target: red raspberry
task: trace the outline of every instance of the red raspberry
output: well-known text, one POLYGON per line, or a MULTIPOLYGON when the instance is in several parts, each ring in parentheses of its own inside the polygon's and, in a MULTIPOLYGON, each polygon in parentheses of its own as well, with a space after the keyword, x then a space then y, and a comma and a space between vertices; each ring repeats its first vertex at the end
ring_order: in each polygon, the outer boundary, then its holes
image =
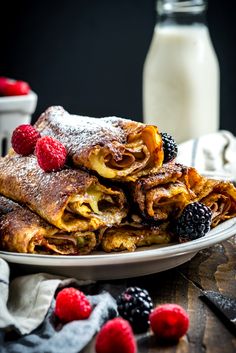
POLYGON ((150 325, 155 335, 160 339, 165 340, 176 341, 186 333, 188 329, 189 325, 189 319, 188 315, 184 309, 180 306, 176 304, 164 304, 155 308, 153 312, 150 315, 150 325))
POLYGON ((4 94, 4 90, 5 86, 9 80, 5 77, 0 77, 0 95, 3 95, 4 94))
POLYGON ((13 80, 7 79, 4 85, 3 84, 3 89, 2 94, 5 96, 12 96, 27 95, 30 91, 30 87, 28 83, 23 81, 13 80))
POLYGON ((37 140, 40 138, 40 133, 32 126, 28 124, 24 124, 19 126, 13 131, 13 132, 11 140, 12 146, 15 152, 17 153, 25 156, 30 154, 34 152, 34 149, 36 145, 37 140))
POLYGON ((66 161, 67 153, 66 149, 63 144, 59 141, 49 136, 44 136, 37 140, 35 151, 37 157, 39 166, 46 172, 54 171, 59 170, 64 167, 66 161))
POLYGON ((135 353, 137 350, 136 344, 132 329, 128 321, 121 318, 116 318, 109 321, 102 327, 101 331, 97 334, 95 349, 96 347, 96 353, 135 353))
POLYGON ((66 323, 75 320, 81 320, 86 319, 90 316, 92 309, 91 305, 84 293, 72 287, 68 288, 63 288, 58 294, 56 298, 55 311, 55 315, 62 321, 66 323))

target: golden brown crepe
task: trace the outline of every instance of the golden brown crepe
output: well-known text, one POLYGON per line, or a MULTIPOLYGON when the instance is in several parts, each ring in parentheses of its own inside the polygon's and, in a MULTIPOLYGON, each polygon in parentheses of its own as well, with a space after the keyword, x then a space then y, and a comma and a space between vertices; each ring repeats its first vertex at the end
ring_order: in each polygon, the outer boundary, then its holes
POLYGON ((212 222, 211 226, 214 227, 220 223, 228 219, 232 218, 236 216, 236 189, 232 183, 228 182, 210 179, 203 178, 201 183, 194 188, 193 189, 196 194, 196 198, 195 201, 201 202, 210 208, 212 212, 212 222))
POLYGON ((194 199, 195 195, 191 189, 191 184, 198 176, 197 172, 192 168, 185 167, 179 164, 171 163, 162 166, 158 173, 157 173, 141 178, 133 184, 133 199, 138 205, 142 213, 145 217, 149 217, 161 221, 169 219, 172 217, 176 218, 181 212, 186 205, 194 199), (189 180, 191 174, 191 181, 189 180))
POLYGON ((106 187, 100 184, 97 178, 79 170, 73 170, 68 168, 55 172, 46 173, 39 167, 35 155, 24 157, 16 155, 8 155, 0 160, 0 193, 9 198, 27 205, 30 209, 39 215, 44 219, 58 228, 69 232, 76 231, 86 231, 95 230, 104 226, 111 226, 115 224, 119 224, 127 212, 124 193, 120 189, 106 187))
POLYGON ((162 139, 156 126, 150 126, 130 120, 115 117, 99 118, 101 119, 71 115, 58 105, 47 109, 40 117, 36 123, 35 126, 42 135, 49 135, 54 137, 63 143, 67 149, 69 155, 75 166, 89 169, 95 171, 100 175, 105 178, 120 180, 134 180, 138 177, 146 174, 154 168, 158 169, 163 163, 162 139))
POLYGON ((172 220, 176 219, 187 205, 192 202, 201 202, 209 207, 212 211, 212 227, 227 219, 232 218, 236 216, 236 189, 232 183, 218 180, 209 179, 200 175, 195 168, 189 167, 174 163, 170 163, 163 166, 158 173, 151 174, 147 177, 142 177, 133 184, 133 199, 139 207, 143 216, 157 221, 172 220))
POLYGON ((149 246, 155 244, 166 244, 172 242, 172 237, 171 233, 168 228, 169 226, 168 222, 164 222, 158 226, 154 225, 143 224, 135 222, 125 222, 127 223, 116 227, 108 228, 100 230, 101 244, 102 249, 107 252, 128 250, 129 251, 134 251, 138 247, 149 246))
POLYGON ((28 253, 58 254, 67 255, 78 255, 90 253, 96 246, 96 237, 94 232, 74 232, 70 233, 60 230, 49 224, 37 215, 32 212, 26 207, 20 205, 0 195, 0 249, 13 252, 28 253))

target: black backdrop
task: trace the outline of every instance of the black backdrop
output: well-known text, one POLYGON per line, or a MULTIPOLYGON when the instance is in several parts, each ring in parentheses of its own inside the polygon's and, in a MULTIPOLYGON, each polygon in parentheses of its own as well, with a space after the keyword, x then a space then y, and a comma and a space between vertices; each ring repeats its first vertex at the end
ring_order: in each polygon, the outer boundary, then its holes
MULTIPOLYGON (((142 116, 142 70, 144 61, 150 42, 156 19, 154 0, 82 0, 34 1, 30 0, 14 1, 8 0, 1 9, 0 32, 0 74, 28 81, 39 96, 38 104, 34 119, 50 105, 60 104, 66 108, 69 112, 94 116, 116 115, 141 120, 142 116)), ((211 35, 219 60, 221 71, 221 128, 227 129, 236 134, 235 106, 236 98, 235 93, 236 71, 235 29, 236 23, 236 4, 235 0, 227 1, 209 0, 208 21, 211 35)))

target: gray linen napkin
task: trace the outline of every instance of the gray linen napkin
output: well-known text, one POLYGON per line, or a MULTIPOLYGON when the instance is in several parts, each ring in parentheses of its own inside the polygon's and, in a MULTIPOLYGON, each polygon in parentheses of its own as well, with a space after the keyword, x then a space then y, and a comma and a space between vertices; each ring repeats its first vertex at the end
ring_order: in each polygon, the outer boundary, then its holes
POLYGON ((32 275, 19 277, 9 283, 9 279, 10 273, 8 265, 3 259, 0 259, 0 328, 15 328, 20 334, 27 334, 37 327, 43 320, 51 303, 51 301, 58 286, 62 282, 62 278, 55 278, 55 276, 40 273, 32 275))
POLYGON ((177 161, 188 166, 193 166, 203 175, 214 178, 236 181, 236 138, 228 131, 221 130, 215 133, 204 135, 197 139, 186 141, 178 146, 179 151, 177 161))
POLYGON ((2 259, 0 259, 0 353, 64 353, 66 348, 66 353, 76 353, 81 351, 98 331, 105 321, 117 315, 115 299, 107 292, 88 297, 93 306, 93 310, 90 316, 87 320, 79 320, 63 325, 58 322, 53 313, 55 304, 54 295, 56 290, 64 287, 73 286, 81 288, 81 286, 91 283, 91 281, 79 281, 75 279, 68 279, 43 273, 18 277, 9 284, 9 268, 7 263, 2 259), (6 333, 13 329, 19 334, 12 341, 6 333), (19 335, 24 333, 24 337, 19 335))

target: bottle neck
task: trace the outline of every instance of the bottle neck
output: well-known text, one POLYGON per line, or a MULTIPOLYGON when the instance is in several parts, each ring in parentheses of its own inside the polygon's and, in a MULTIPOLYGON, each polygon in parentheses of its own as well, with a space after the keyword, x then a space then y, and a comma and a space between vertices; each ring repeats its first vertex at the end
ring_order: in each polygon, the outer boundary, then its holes
POLYGON ((207 5, 205 0, 158 0, 157 4, 158 22, 159 25, 206 25, 206 9, 207 5))

